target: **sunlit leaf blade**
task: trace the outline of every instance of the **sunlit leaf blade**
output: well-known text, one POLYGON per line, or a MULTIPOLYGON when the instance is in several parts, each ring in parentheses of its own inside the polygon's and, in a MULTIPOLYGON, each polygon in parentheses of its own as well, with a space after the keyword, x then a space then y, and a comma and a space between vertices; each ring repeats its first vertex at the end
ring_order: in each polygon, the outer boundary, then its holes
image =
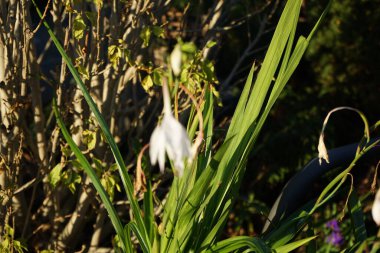
POLYGON ((129 235, 125 234, 123 227, 115 209, 112 204, 96 173, 92 168, 86 157, 82 153, 77 145, 76 145, 66 127, 61 117, 57 107, 55 99, 53 99, 53 110, 58 124, 65 139, 69 145, 71 150, 72 150, 81 166, 89 177, 100 197, 107 211, 113 225, 119 238, 124 238, 120 241, 122 241, 122 246, 124 250, 130 248, 131 242, 129 235))
POLYGON ((294 250, 306 244, 317 237, 318 236, 313 236, 304 239, 293 242, 279 247, 275 248, 274 249, 276 253, 286 253, 294 250))
POLYGON ((150 180, 148 180, 146 187, 147 188, 145 193, 144 194, 143 206, 144 208, 144 220, 146 229, 148 233, 151 245, 154 239, 154 213, 153 198, 153 194, 150 180))
POLYGON ((212 248, 207 250, 204 252, 210 253, 215 252, 222 253, 226 253, 236 251, 234 250, 250 249, 257 253, 269 253, 273 251, 259 238, 255 237, 241 236, 236 236, 238 237, 233 237, 219 242, 215 244, 211 247, 212 248))
POLYGON ((131 229, 138 239, 140 243, 140 246, 142 250, 144 253, 148 253, 151 252, 151 247, 148 243, 143 237, 145 235, 141 234, 141 233, 137 225, 134 221, 131 221, 128 225, 130 229, 131 229))

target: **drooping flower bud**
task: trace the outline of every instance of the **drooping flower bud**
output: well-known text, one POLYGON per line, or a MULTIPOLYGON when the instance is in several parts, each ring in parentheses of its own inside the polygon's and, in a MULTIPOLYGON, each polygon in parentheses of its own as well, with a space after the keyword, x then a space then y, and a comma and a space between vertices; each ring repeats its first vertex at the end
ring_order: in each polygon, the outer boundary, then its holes
POLYGON ((182 55, 181 46, 178 44, 177 44, 172 52, 170 56, 170 62, 172 70, 175 76, 179 76, 180 72, 181 74, 181 69, 182 55))

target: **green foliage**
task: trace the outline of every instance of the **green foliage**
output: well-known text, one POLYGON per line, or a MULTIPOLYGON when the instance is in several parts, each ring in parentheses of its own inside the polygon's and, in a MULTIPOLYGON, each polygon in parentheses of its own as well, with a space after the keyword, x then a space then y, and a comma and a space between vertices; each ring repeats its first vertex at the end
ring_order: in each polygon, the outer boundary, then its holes
POLYGON ((10 253, 15 252, 20 253, 27 252, 27 248, 26 247, 22 242, 22 241, 14 239, 14 229, 10 226, 7 223, 5 226, 5 234, 4 234, 1 242, 0 243, 0 251, 6 253, 10 253))
POLYGON ((153 86, 153 81, 151 76, 149 75, 147 75, 142 81, 142 86, 147 93, 149 93, 149 92, 153 86))
POLYGON ((79 174, 73 170, 66 170, 62 172, 61 179, 63 183, 70 191, 73 195, 76 190, 77 185, 80 185, 81 181, 82 183, 82 178, 80 174, 79 174))
POLYGON ((63 168, 63 167, 62 163, 60 163, 56 165, 49 174, 49 181, 52 187, 54 188, 56 187, 58 182, 60 181, 61 177, 61 172, 63 168))
MULTIPOLYGON (((125 252, 133 252, 131 231, 137 239, 142 252, 228 252, 241 250, 260 252, 290 252, 308 243, 316 238, 314 234, 303 239, 296 239, 316 210, 330 201, 345 183, 348 174, 359 159, 379 142, 369 143, 370 132, 366 118, 358 111, 365 124, 365 133, 361 144, 351 165, 337 175, 323 190, 315 202, 311 202, 301 210, 282 221, 280 225, 262 237, 253 237, 241 236, 220 240, 220 236, 240 187, 246 168, 248 157, 271 110, 300 61, 321 20, 326 16, 327 7, 307 37, 301 36, 296 39, 296 30, 302 1, 291 0, 286 3, 263 62, 255 79, 255 65, 252 66, 223 143, 214 152, 212 143, 213 129, 213 117, 214 91, 212 85, 217 83, 213 63, 202 58, 203 50, 197 50, 194 44, 179 42, 181 53, 181 72, 180 79, 192 94, 204 94, 200 107, 193 104, 188 124, 189 135, 193 138, 197 128, 203 127, 205 143, 203 149, 192 162, 188 162, 183 176, 174 178, 158 224, 155 216, 152 186, 148 178, 147 190, 143 195, 143 204, 141 208, 136 198, 131 180, 119 150, 104 119, 82 81, 68 56, 46 22, 44 22, 53 41, 64 59, 93 114, 114 156, 116 164, 109 169, 99 159, 92 157, 95 169, 90 164, 86 157, 73 140, 61 117, 55 101, 53 103, 53 110, 63 135, 76 157, 80 167, 91 179, 110 217, 116 232, 115 243, 125 252), (115 189, 119 191, 118 179, 113 172, 118 171, 131 207, 132 214, 128 223, 123 227, 121 220, 112 204, 115 189), (195 115, 195 111, 203 116, 203 125, 195 115)), ((355 245, 361 245, 367 240, 366 231, 362 229, 364 223, 359 199, 351 193, 348 203, 355 236, 355 245)), ((160 68, 139 67, 148 73, 142 81, 143 88, 148 92, 156 84, 166 77, 160 68)), ((162 38, 164 33, 157 27, 144 27, 140 34, 144 47, 149 46, 152 34, 162 38)), ((89 151, 96 147, 96 131, 83 131, 83 142, 89 151)), ((112 45, 108 50, 108 55, 115 68, 122 55, 121 49, 112 45)), ((50 177, 51 184, 55 186, 62 175, 62 167, 57 167, 52 170, 50 177)), ((174 94, 178 95, 178 84, 175 76, 174 94)), ((206 45, 206 49, 216 45, 212 42, 206 45)), ((75 179, 70 182, 81 182, 75 179)), ((375 130, 376 124, 370 130, 375 130)))
POLYGON ((75 18, 74 17, 73 30, 73 34, 74 38, 78 40, 82 39, 84 35, 84 31, 86 30, 86 25, 82 17, 82 16, 77 14, 75 18))
POLYGON ((119 63, 119 62, 122 57, 122 50, 119 46, 115 45, 112 45, 108 47, 108 57, 114 68, 116 68, 119 63))
POLYGON ((96 145, 97 139, 97 135, 96 131, 86 130, 84 130, 82 134, 83 143, 87 146, 87 150, 90 151, 94 149, 96 145))
MULTIPOLYGON (((132 1, 74 0, 49 3, 40 23, 27 3, 7 0, 1 7, 0 23, 4 24, 0 47, 0 95, 1 126, 0 169, 0 219, 0 252, 24 251, 27 244, 31 251, 81 251, 96 251, 105 246, 119 252, 285 252, 296 250, 311 252, 345 252, 376 251, 379 243, 367 211, 372 203, 364 179, 358 182, 352 171, 358 161, 378 143, 369 142, 380 121, 370 127, 365 117, 357 109, 365 124, 365 134, 351 165, 329 171, 315 193, 319 196, 288 216, 278 215, 264 234, 258 233, 262 222, 272 219, 267 205, 278 191, 279 183, 312 158, 324 111, 344 102, 367 111, 367 101, 377 102, 377 84, 376 71, 378 45, 367 41, 364 35, 377 42, 372 32, 379 29, 370 22, 378 19, 376 2, 364 0, 335 2, 322 34, 315 34, 316 29, 325 17, 324 2, 296 0, 279 1, 132 1), (158 118, 159 129, 172 125, 162 123, 159 89, 168 87, 172 109, 166 102, 165 115, 173 114, 172 122, 182 131, 181 137, 174 131, 165 131, 163 150, 159 149, 161 171, 166 151, 171 162, 166 162, 165 175, 160 175, 149 161, 154 145, 146 145, 158 118), (173 151, 178 151, 173 143, 183 137, 186 144, 187 160, 173 159, 173 151), (325 223, 335 219, 345 242, 332 243, 330 236, 334 230, 325 223), (296 73, 299 78, 290 80, 305 52, 308 56, 307 66, 296 73), (340 93, 353 96, 355 101, 337 98, 340 93), (176 173, 182 160, 185 167, 183 175, 176 173), (245 84, 240 82, 251 65, 245 84), (63 59, 55 59, 55 46, 63 59), (318 37, 307 52, 312 36, 318 37), (94 187, 97 194, 88 194, 89 187, 94 187), (46 30, 37 23, 46 26, 50 39, 45 38, 46 30), (364 91, 355 87, 355 82, 365 87, 364 91), (252 66, 252 56, 258 58, 252 66), (265 124, 266 133, 260 137, 265 124), (178 122, 186 123, 186 130, 178 122)), ((338 126, 325 129, 325 123, 322 130, 323 158, 328 160, 326 148, 348 140, 338 126)), ((356 123, 349 118, 342 121, 343 129, 356 123)), ((378 119, 376 106, 370 113, 378 119)), ((364 134, 361 128, 351 136, 364 134)), ((35 4, 44 9, 43 1, 35 4)))

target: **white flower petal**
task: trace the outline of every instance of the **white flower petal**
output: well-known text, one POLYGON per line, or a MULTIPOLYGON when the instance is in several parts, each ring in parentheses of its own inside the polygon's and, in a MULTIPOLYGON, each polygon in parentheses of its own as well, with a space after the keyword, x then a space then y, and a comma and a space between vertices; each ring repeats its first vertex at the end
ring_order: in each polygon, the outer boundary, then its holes
POLYGON ((378 226, 380 226, 380 189, 379 189, 376 194, 374 202, 372 208, 372 215, 373 219, 378 226))
POLYGON ((163 173, 165 169, 165 147, 163 146, 159 151, 158 157, 158 161, 161 174, 162 173, 163 173))
POLYGON ((179 159, 181 162, 185 158, 191 158, 191 147, 189 138, 185 129, 173 116, 169 114, 164 116, 163 125, 164 129, 167 143, 167 149, 168 155, 171 160, 175 160, 179 159))
POLYGON ((150 141, 150 147, 149 152, 151 164, 154 165, 157 163, 157 160, 160 160, 160 155, 161 157, 162 150, 164 150, 165 144, 165 136, 161 126, 157 126, 154 130, 151 136, 150 141))

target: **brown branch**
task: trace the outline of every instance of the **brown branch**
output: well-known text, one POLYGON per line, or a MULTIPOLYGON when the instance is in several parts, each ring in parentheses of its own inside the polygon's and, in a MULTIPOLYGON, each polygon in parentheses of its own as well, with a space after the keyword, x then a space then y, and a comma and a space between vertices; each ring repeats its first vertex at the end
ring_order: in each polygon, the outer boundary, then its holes
POLYGON ((46 4, 44 12, 37 26, 32 32, 32 36, 34 36, 41 26, 43 22, 46 17, 47 12, 51 1, 52 0, 48 0, 47 4, 46 4))

